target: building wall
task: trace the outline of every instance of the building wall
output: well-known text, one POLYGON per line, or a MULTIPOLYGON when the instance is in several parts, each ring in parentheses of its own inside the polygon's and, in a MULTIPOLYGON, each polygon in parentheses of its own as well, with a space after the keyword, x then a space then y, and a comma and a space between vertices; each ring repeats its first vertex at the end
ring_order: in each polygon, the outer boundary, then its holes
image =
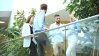
POLYGON ((11 11, 12 9, 13 0, 0 0, 0 11, 11 11))
POLYGON ((12 3, 13 5, 13 0, 0 0, 0 21, 6 22, 4 23, 0 23, 0 28, 4 28, 8 27, 9 23, 12 10, 12 5, 13 7, 12 3))
POLYGON ((65 23, 69 23, 69 12, 66 11, 66 9, 61 9, 63 10, 60 10, 51 14, 46 16, 46 24, 48 28, 50 25, 50 24, 54 23, 54 16, 55 14, 59 14, 62 19, 62 21, 60 22, 67 24, 65 23))

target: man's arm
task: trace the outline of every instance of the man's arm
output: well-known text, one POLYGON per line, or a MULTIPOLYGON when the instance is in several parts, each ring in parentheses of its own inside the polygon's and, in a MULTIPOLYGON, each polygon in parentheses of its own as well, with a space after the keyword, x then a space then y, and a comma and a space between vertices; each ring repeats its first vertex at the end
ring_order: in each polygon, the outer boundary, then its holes
POLYGON ((81 24, 79 23, 77 23, 75 29, 76 31, 80 33, 81 31, 81 24))

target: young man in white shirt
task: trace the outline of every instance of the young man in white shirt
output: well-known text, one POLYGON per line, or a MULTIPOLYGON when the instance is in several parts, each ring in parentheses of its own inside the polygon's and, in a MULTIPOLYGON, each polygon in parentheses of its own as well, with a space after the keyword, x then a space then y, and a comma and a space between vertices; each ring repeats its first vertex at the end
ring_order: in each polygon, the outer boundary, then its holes
POLYGON ((55 15, 54 16, 55 23, 54 23, 50 25, 50 29, 53 29, 55 30, 51 30, 49 33, 51 37, 50 38, 53 49, 54 56, 61 56, 60 53, 62 52, 63 48, 63 41, 62 28, 59 28, 57 27, 61 27, 62 25, 60 21, 61 21, 60 15, 57 14, 55 15), (55 28, 57 28, 58 28, 58 29, 54 29, 55 28))

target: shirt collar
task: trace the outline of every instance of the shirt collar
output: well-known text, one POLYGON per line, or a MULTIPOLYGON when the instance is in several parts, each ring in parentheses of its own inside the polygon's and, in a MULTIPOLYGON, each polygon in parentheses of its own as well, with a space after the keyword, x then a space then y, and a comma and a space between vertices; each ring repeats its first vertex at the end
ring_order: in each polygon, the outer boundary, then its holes
POLYGON ((60 24, 62 23, 58 24, 60 25, 56 24, 56 21, 54 24, 58 26, 62 25, 60 24))
POLYGON ((45 10, 40 10, 40 12, 45 12, 45 10))

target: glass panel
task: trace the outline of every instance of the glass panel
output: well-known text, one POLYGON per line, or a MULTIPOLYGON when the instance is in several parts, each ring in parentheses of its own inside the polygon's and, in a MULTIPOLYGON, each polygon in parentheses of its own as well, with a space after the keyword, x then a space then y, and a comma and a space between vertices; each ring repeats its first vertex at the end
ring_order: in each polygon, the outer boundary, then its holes
MULTIPOLYGON (((52 29, 48 31, 44 32, 44 34, 45 32, 47 36, 45 38, 46 42, 46 46, 45 44, 44 47, 45 56, 52 56, 56 54, 56 55, 65 56, 70 54, 70 56, 75 54, 76 52, 76 56, 99 56, 99 17, 92 17, 94 18, 90 18, 90 19, 79 22, 78 23, 80 23, 81 27, 81 31, 82 29, 81 33, 78 34, 76 31, 76 27, 73 26, 72 28, 72 25, 76 25, 77 23, 76 23, 69 25, 65 25, 67 26, 61 25, 63 26, 65 27, 61 27, 56 29, 52 29), (69 34, 73 34, 72 36, 69 34), (72 30, 69 30, 70 29, 72 30), (74 38, 71 38, 72 37, 74 38)), ((7 39, 2 39, 5 37, 0 34, 0 56, 29 56, 29 48, 23 48, 23 38, 21 38, 14 40, 16 39, 9 41, 5 40, 7 39)), ((35 36, 36 38, 36 35, 35 36)))
MULTIPOLYGON (((64 32, 65 28, 66 27, 62 27, 60 28, 59 28, 51 30, 47 33, 49 36, 49 38, 47 39, 49 39, 52 50, 52 54, 51 55, 49 54, 47 55, 51 56, 55 55, 53 56, 64 56, 65 52, 65 30, 64 32)), ((53 27, 54 27, 54 26, 53 25, 53 27)))
POLYGON ((24 39, 19 39, 15 40, 6 42, 5 41, 0 43, 0 56, 29 56, 29 52, 28 48, 23 48, 23 45, 22 47, 23 44, 22 45, 23 40, 24 39))
POLYGON ((99 17, 93 17, 95 18, 91 18, 88 20, 80 22, 82 30, 82 33, 78 34, 78 38, 76 52, 78 53, 75 53, 79 56, 95 56, 99 55, 98 53, 99 49, 99 41, 98 43, 99 39, 99 22, 95 22, 98 20, 99 20, 99 17))

